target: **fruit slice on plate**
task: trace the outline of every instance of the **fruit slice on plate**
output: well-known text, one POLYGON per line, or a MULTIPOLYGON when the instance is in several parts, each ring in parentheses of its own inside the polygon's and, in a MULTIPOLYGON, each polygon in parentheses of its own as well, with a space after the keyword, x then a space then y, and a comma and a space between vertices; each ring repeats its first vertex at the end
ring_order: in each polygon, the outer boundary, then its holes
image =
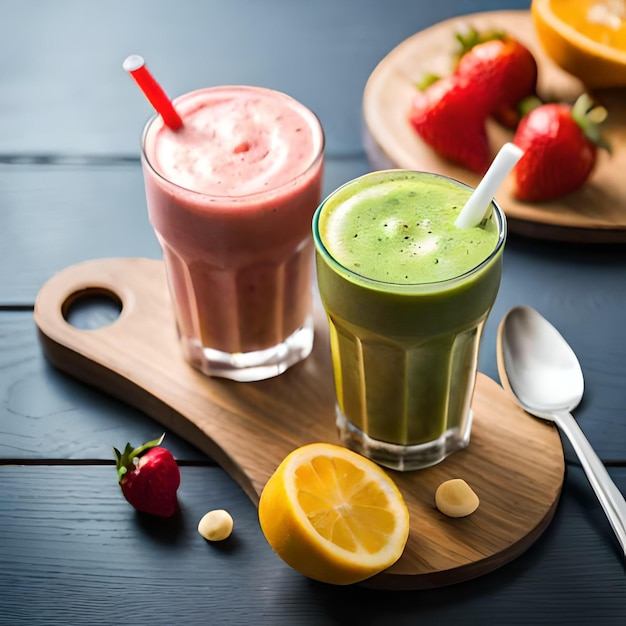
POLYGON ((382 468, 360 455, 337 445, 322 443, 314 443, 297 448, 284 459, 264 487, 259 501, 259 519, 262 530, 271 547, 285 562, 305 576, 328 583, 342 585, 358 582, 370 577, 394 564, 403 552, 409 534, 409 514, 401 492, 382 468))
POLYGON ((589 88, 621 87, 626 86, 626 2, 622 0, 580 0, 576 2, 569 0, 532 0, 531 11, 538 39, 549 56, 562 68, 577 77, 589 88))

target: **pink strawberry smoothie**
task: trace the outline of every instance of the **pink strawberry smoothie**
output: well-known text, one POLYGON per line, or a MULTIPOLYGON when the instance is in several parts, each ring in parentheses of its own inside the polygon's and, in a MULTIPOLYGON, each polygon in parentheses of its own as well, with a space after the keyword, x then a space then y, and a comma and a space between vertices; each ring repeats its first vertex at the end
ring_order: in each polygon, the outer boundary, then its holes
POLYGON ((198 90, 177 98, 173 104, 183 120, 183 127, 175 132, 164 125, 160 117, 153 118, 144 131, 142 156, 149 217, 162 246, 180 335, 189 360, 202 359, 194 352, 212 350, 227 353, 248 353, 273 348, 310 322, 312 243, 310 233, 312 216, 321 199, 324 137, 319 121, 307 108, 283 93, 257 87, 231 86, 198 90))

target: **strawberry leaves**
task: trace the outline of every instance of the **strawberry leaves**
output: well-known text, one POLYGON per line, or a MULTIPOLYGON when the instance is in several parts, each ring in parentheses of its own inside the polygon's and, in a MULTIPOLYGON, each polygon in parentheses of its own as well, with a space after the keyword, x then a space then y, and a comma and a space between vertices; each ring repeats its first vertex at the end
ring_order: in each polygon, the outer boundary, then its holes
POLYGON ((178 510, 177 491, 180 484, 180 473, 177 463, 170 451, 160 446, 165 435, 135 448, 128 442, 123 452, 113 448, 115 454, 118 482, 125 498, 136 510, 161 517, 171 517, 178 510))
POLYGON ((136 463, 136 459, 146 451, 160 445, 165 437, 165 432, 159 438, 145 443, 142 446, 135 448, 128 442, 122 454, 117 448, 113 448, 116 460, 116 468, 118 476, 118 482, 136 463))
POLYGON ((577 100, 572 108, 572 117, 579 126, 587 138, 598 147, 603 148, 610 152, 610 145, 604 138, 602 134, 602 126, 608 115, 606 108, 597 104, 588 94, 584 93, 577 100))

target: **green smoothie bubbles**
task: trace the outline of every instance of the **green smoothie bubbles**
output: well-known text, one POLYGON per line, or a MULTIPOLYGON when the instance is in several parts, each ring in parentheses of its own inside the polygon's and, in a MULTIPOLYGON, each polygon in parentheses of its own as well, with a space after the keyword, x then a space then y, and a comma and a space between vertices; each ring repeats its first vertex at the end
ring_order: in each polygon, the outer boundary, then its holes
POLYGON ((505 215, 494 201, 481 225, 462 229, 453 224, 473 189, 451 179, 433 174, 400 170, 369 173, 340 187, 319 206, 313 221, 319 290, 328 318, 337 400, 337 423, 342 443, 385 466, 403 471, 431 466, 469 443, 472 418, 470 407, 475 383, 480 336, 499 289, 506 228, 505 215))

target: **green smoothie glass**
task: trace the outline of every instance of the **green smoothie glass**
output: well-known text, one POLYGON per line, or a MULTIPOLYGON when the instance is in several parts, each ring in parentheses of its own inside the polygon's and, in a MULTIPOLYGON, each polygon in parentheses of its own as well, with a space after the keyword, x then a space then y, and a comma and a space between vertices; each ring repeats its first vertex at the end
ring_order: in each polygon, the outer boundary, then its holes
POLYGON ((412 470, 434 465, 456 450, 468 446, 472 422, 471 403, 474 390, 481 333, 499 290, 507 222, 501 209, 493 201, 485 219, 475 228, 457 228, 453 223, 473 190, 469 186, 440 175, 402 170, 388 170, 367 174, 343 185, 322 202, 313 219, 318 285, 329 323, 337 403, 337 425, 342 443, 380 464, 398 470, 412 470))

